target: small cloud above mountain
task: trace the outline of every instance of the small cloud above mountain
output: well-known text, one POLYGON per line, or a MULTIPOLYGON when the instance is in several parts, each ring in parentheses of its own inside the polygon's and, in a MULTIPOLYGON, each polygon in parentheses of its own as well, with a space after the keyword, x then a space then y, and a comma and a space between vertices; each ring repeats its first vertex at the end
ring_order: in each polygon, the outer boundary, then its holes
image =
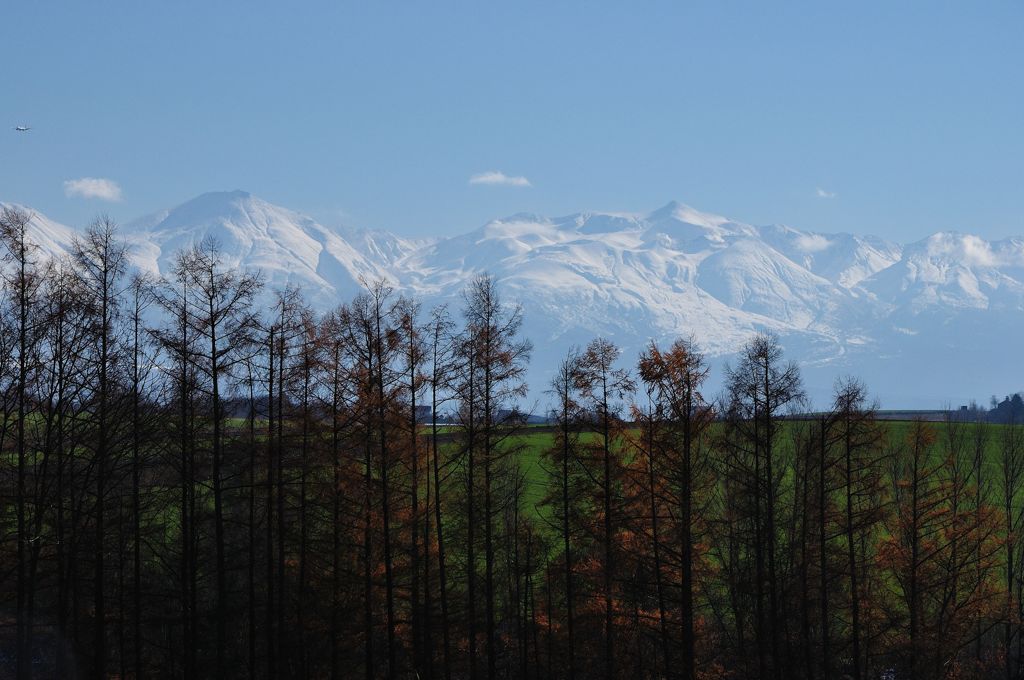
POLYGON ((76 179, 67 180, 63 184, 65 195, 70 198, 75 197, 90 199, 95 199, 112 202, 120 202, 123 197, 122 190, 118 183, 109 179, 84 177, 76 179))
POLYGON ((829 248, 831 243, 827 237, 819 234, 801 234, 794 239, 794 243, 798 250, 807 253, 815 253, 823 251, 829 248))
POLYGON ((816 190, 816 196, 820 198, 828 199, 837 198, 837 193, 818 187, 816 190))
POLYGON ((511 176, 499 171, 487 171, 485 172, 473 175, 469 179, 469 184, 474 185, 492 185, 503 186, 526 187, 532 186, 531 182, 524 176, 511 176))

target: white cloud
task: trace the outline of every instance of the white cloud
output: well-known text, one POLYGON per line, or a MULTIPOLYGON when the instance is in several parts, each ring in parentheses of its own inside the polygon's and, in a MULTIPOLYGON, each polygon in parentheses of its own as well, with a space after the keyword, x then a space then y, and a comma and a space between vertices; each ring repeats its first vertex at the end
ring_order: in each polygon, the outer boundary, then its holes
POLYGON ((819 187, 820 188, 816 188, 816 196, 820 198, 824 198, 829 199, 837 197, 836 192, 828 191, 819 187))
POLYGON ((523 176, 509 176, 500 171, 489 171, 477 174, 470 177, 469 184, 494 185, 506 186, 527 187, 532 186, 529 180, 523 176))
POLYGON ((963 236, 962 245, 963 259, 966 264, 974 266, 991 267, 1000 266, 1002 258, 998 257, 993 251, 989 243, 976 236, 970 235, 963 236))
POLYGON ((77 179, 66 180, 63 184, 66 197, 78 197, 115 202, 122 201, 122 190, 118 183, 110 179, 85 177, 77 179))
POLYGON ((829 240, 824 236, 817 234, 804 234, 797 237, 795 241, 796 247, 801 251, 807 253, 813 253, 820 252, 829 248, 831 244, 829 240))

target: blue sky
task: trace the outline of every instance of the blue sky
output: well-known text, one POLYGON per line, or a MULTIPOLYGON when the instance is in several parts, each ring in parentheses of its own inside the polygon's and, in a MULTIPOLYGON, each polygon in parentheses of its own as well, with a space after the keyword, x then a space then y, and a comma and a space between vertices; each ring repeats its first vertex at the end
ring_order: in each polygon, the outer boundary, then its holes
POLYGON ((205 191, 240 188, 329 222, 388 229, 407 235, 456 233, 518 211, 560 215, 585 209, 647 211, 676 198, 701 209, 756 223, 782 222, 811 230, 868 232, 906 242, 943 228, 1001 237, 1024 232, 1024 2, 741 3, 737 2, 363 2, 357 3, 97 2, 21 2, 5 5, 0 33, 0 199, 25 203, 69 224, 81 225, 101 211, 123 220, 179 203, 205 191), (488 171, 526 179, 504 184, 469 182, 488 171), (67 182, 85 178, 108 179, 121 190, 118 201, 112 185, 67 182), (28 135, 10 130, 18 123, 34 126, 28 135))

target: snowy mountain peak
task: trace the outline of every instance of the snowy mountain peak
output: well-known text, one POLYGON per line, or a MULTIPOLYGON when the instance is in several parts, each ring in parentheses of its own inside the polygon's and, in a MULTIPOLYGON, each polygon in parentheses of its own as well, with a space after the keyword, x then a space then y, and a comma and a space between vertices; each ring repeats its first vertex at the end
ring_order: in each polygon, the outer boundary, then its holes
POLYGON ((164 234, 189 233, 195 235, 203 234, 218 237, 244 237, 245 232, 265 232, 275 224, 293 224, 306 219, 294 212, 271 204, 244 191, 206 193, 170 209, 142 218, 126 225, 129 232, 143 231, 164 234))
POLYGON ((173 269, 173 258, 177 252, 207 239, 214 239, 224 256, 227 266, 260 269, 271 289, 294 285, 302 287, 316 304, 326 305, 358 290, 360 277, 378 278, 384 273, 380 270, 387 262, 383 250, 394 253, 400 242, 374 237, 365 232, 355 232, 329 229, 303 214, 275 205, 244 191, 206 193, 175 207, 130 223, 126 229, 135 251, 135 258, 141 268, 165 274, 173 269), (357 246, 351 240, 362 241, 357 246))
POLYGON ((712 229, 731 222, 730 220, 715 214, 707 213, 697 210, 683 203, 674 200, 647 215, 648 222, 657 223, 672 220, 712 229))
POLYGON ((647 215, 645 221, 649 226, 649 237, 663 235, 671 240, 678 248, 693 252, 708 248, 722 247, 730 238, 750 236, 756 235, 756 228, 735 222, 714 214, 702 212, 677 201, 673 201, 647 215))

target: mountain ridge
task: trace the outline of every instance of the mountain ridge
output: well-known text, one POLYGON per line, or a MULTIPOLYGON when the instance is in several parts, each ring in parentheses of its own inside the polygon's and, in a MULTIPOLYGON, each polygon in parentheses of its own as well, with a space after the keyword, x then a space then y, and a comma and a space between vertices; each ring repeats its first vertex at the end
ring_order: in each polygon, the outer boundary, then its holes
MULTIPOLYGON (((1024 238, 989 241, 968 233, 939 232, 909 244, 897 244, 876 236, 808 231, 785 225, 753 226, 674 201, 647 213, 584 211, 554 218, 524 213, 490 221, 469 232, 442 238, 406 239, 387 232, 325 226, 302 213, 277 206, 246 191, 205 193, 181 204, 126 223, 123 231, 132 248, 132 260, 142 269, 167 275, 177 250, 208 236, 218 240, 228 266, 261 269, 270 289, 301 286, 315 308, 326 310, 352 298, 365 280, 386 279, 400 292, 414 295, 428 305, 445 303, 458 308, 462 287, 473 276, 487 271, 496 278, 507 298, 525 307, 525 331, 537 347, 530 373, 532 394, 542 393, 549 372, 571 344, 581 345, 597 334, 621 344, 629 361, 650 341, 666 342, 680 335, 693 335, 718 367, 753 333, 765 329, 779 334, 791 357, 803 362, 810 394, 824 400, 833 377, 842 373, 861 374, 885 400, 906 407, 983 396, 1006 380, 998 336, 1024 330, 1024 238), (973 377, 951 369, 943 385, 923 359, 948 365, 964 352, 984 352, 986 358, 973 377), (922 388, 922 394, 907 393, 908 383, 922 388)), ((44 251, 57 255, 68 250, 74 230, 33 211, 33 229, 44 251)))

